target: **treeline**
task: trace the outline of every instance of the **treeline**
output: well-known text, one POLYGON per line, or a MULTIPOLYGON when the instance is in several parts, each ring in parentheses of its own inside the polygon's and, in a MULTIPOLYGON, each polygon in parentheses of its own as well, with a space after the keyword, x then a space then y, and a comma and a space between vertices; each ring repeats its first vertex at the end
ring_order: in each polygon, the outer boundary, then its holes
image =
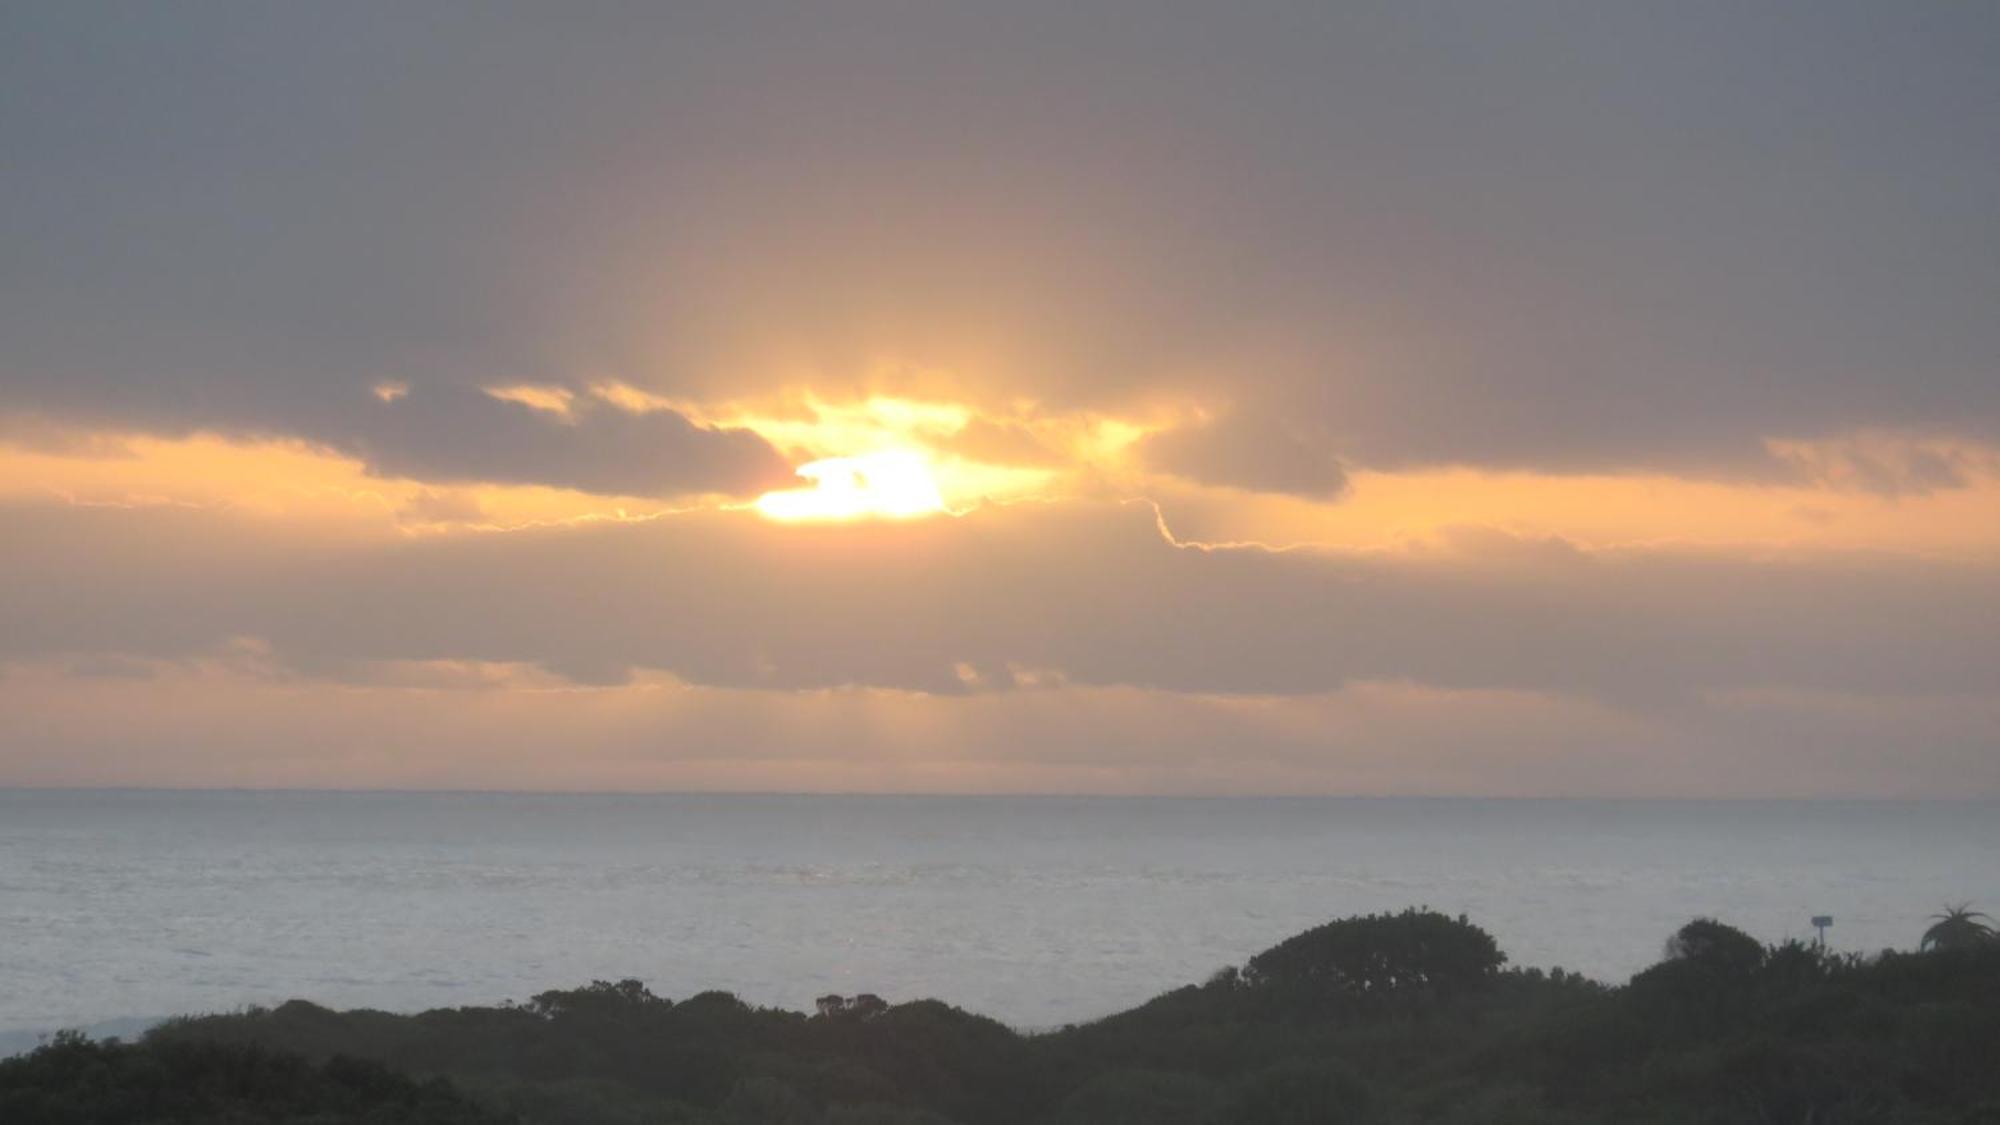
POLYGON ((814 1014, 755 1008, 715 991, 672 1002, 633 980, 544 993, 523 1004, 419 1013, 335 1012, 298 1000, 270 1010, 171 1021, 131 1046, 66 1039, 0 1066, 0 1122, 328 1121, 849 1125, 1266 1125, 1356 1123, 1949 1123, 2000 1122, 2000 943, 1978 933, 1874 958, 1835 955, 1798 942, 1769 947, 1717 921, 1697 920, 1670 937, 1663 960, 1616 988, 1557 970, 1510 969, 1490 935, 1464 919, 1414 910, 1331 922, 1125 1014, 1032 1036, 938 1002, 822 997, 814 1014))

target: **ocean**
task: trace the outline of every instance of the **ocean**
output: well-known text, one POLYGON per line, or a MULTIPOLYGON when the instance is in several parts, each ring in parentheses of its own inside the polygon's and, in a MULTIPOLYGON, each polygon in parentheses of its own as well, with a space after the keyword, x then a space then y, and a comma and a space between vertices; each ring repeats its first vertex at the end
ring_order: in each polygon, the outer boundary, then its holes
POLYGON ((1666 936, 1693 916, 1715 916, 1768 941, 1812 936, 1811 916, 1832 914, 1829 944, 1844 951, 1915 947, 1930 913, 1963 899, 2000 913, 2000 806, 1990 802, 1722 802, 1353 798, 1170 798, 109 791, 0 791, 0 1050, 19 1049, 55 1027, 129 1031, 160 1017, 306 998, 328 1006, 408 1010, 524 999, 542 990, 635 976, 666 997, 724 988, 754 1003, 807 1009, 820 994, 874 992, 894 1002, 932 996, 1030 1029, 1090 1019, 1142 1002, 1331 918, 1417 904, 1466 915, 1493 933, 1514 964, 1565 968, 1616 983, 1658 959, 1666 936))

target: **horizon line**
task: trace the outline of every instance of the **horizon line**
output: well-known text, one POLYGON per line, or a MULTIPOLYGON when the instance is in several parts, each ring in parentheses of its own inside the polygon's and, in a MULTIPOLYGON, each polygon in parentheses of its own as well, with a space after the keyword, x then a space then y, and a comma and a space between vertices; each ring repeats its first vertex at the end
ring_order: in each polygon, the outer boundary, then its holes
POLYGON ((23 785, 0 783, 0 793, 242 794, 356 796, 382 795, 441 796, 654 797, 936 799, 1008 800, 1035 799, 1061 800, 1320 801, 1379 801, 1742 804, 1924 804, 1969 805, 2000 803, 2000 794, 1934 796, 1912 795, 1839 796, 1506 794, 1329 792, 1325 793, 1237 793, 988 791, 681 789, 550 789, 447 787, 136 785, 23 785))

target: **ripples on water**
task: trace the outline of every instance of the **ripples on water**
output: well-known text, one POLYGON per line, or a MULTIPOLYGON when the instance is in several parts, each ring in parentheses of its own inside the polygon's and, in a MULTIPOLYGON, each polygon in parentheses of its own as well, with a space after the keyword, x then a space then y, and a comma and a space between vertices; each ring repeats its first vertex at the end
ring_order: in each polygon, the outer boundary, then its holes
POLYGON ((1851 950, 1909 946, 1945 900, 2000 906, 2000 813, 1993 803, 1737 803, 1379 799, 1218 799, 75 792, 0 791, 0 1030, 65 1026, 307 998, 334 1006, 403 1010, 498 1001, 602 978, 640 977, 665 996, 723 987, 757 1003, 803 1008, 825 991, 939 998, 1031 1028, 1093 1017, 1148 999, 1331 917, 1416 904, 1467 914, 1493 932, 1516 963, 1566 967, 1616 981, 1656 959, 1666 934, 1693 915, 1716 915, 1768 940, 1810 935, 1811 914, 1835 914, 1830 944, 1851 950))

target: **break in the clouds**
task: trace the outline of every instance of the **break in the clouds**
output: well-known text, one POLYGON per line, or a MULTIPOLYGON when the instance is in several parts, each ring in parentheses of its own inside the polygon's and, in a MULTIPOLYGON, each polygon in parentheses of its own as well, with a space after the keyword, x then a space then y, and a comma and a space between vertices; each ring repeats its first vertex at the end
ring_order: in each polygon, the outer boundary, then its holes
MULTIPOLYGON (((851 388, 898 370, 959 398, 1128 408, 1173 397, 1291 420, 1267 459, 1224 434, 1196 438, 1175 462, 1224 482, 1319 488, 1327 464, 1768 473, 1767 439, 1813 440, 1868 427, 2000 441, 2000 256, 1993 245, 2000 19, 1987 5, 1570 6, 1034 5, 963 7, 584 6, 557 17, 512 3, 446 14, 369 3, 313 12, 251 4, 139 11, 70 4, 12 8, 0 44, 0 232, 0 407, 143 429, 231 425, 310 437, 355 424, 353 447, 393 446, 395 422, 348 418, 348 401, 384 378, 426 387, 619 380, 669 397, 714 400, 781 385, 851 388)), ((448 434, 398 459, 409 467, 493 471, 492 458, 447 458, 448 434)), ((549 438, 512 432, 508 479, 540 472, 549 438)), ((698 441, 667 435, 697 467, 725 457, 698 441)))
POLYGON ((1999 10, 1970 4, 1074 4, 537 6, 10 5, 0 19, 0 711, 0 781, 512 784, 1544 792, 1993 792, 2000 501, 1999 10), (853 467, 896 463, 927 501, 912 520, 782 524, 758 513, 872 512, 853 467), (572 777, 535 745, 586 745, 572 777), (833 491, 759 509, 761 494, 790 486, 833 491))

